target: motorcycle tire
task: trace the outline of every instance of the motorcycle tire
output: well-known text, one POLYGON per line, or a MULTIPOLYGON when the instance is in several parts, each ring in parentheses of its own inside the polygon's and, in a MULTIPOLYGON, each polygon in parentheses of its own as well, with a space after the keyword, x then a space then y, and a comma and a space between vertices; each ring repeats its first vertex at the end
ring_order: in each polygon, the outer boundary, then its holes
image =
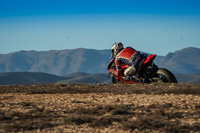
POLYGON ((162 81, 162 82, 167 83, 177 83, 177 79, 176 78, 173 74, 174 73, 172 73, 168 70, 164 68, 159 68, 157 72, 157 74, 162 81))

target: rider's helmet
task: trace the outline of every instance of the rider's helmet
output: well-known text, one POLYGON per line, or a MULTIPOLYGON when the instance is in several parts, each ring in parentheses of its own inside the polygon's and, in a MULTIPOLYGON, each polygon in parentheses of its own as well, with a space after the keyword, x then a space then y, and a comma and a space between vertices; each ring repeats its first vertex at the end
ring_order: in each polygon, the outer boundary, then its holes
POLYGON ((115 57, 117 55, 119 51, 120 51, 124 48, 122 43, 120 42, 115 42, 112 46, 112 52, 114 55, 115 57))

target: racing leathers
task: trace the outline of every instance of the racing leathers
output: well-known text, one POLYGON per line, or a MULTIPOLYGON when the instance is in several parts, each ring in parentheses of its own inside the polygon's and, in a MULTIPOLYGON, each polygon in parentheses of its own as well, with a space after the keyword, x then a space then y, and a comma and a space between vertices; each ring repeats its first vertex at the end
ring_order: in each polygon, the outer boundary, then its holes
POLYGON ((140 67, 141 63, 143 63, 143 62, 146 58, 147 57, 146 54, 141 54, 138 50, 137 52, 134 48, 130 47, 126 47, 128 48, 123 49, 120 51, 118 53, 115 58, 116 71, 114 73, 115 75, 120 76, 129 76, 133 75, 137 73, 140 67), (122 65, 128 65, 128 67, 123 73, 122 69, 122 65))

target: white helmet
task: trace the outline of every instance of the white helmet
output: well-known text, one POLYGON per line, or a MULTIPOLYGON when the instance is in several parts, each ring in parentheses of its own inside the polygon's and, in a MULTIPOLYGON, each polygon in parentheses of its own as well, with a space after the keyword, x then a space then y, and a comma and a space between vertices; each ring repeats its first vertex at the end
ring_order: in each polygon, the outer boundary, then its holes
POLYGON ((119 51, 124 48, 122 43, 120 42, 115 42, 112 46, 112 51, 114 55, 115 57, 119 51))

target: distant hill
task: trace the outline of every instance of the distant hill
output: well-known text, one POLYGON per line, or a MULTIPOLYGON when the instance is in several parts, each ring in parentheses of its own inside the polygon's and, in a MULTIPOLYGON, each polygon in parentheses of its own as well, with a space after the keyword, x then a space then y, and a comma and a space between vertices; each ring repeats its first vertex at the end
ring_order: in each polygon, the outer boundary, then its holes
POLYGON ((75 73, 73 78, 65 80, 63 80, 56 83, 62 84, 71 83, 88 83, 97 84, 107 82, 109 80, 110 80, 107 76, 107 74, 100 73, 98 74, 91 74, 81 75, 83 76, 76 75, 79 73, 75 73))
MULTIPOLYGON (((87 83, 96 84, 101 84, 99 83, 110 84, 111 82, 111 78, 106 76, 108 75, 105 73, 91 74, 80 72, 78 72, 67 74, 63 76, 58 76, 46 73, 30 72, 8 72, 6 73, 0 73, 0 85, 14 85, 33 84, 38 84, 55 83, 59 84, 76 83, 84 83, 89 84, 87 83)), ((200 74, 175 74, 176 77, 179 83, 200 83, 200 74)))
POLYGON ((57 82, 61 80, 65 80, 67 78, 63 77, 62 77, 50 74, 45 73, 33 72, 8 72, 6 73, 0 73, 0 85, 16 85, 27 84, 31 84, 48 83, 53 83, 57 82))
POLYGON ((63 77, 65 77, 67 79, 71 79, 79 77, 83 77, 89 75, 90 75, 90 74, 83 72, 73 72, 75 73, 71 73, 63 75, 63 77))
MULTIPOLYGON (((78 72, 67 74, 63 76, 58 76, 46 73, 32 72, 8 72, 4 73, 0 73, 0 85, 14 85, 33 84, 37 84, 56 83, 60 84, 75 83, 88 83, 97 84, 106 82, 110 80, 111 79, 107 77, 107 74, 100 73, 98 74, 91 74, 80 72, 78 72)), ((112 82, 107 82, 110 83, 112 82)))
MULTIPOLYGON (((64 50, 40 51, 22 51, 6 54, 0 54, 0 72, 41 72, 48 73, 61 76, 67 74, 77 72, 81 72, 93 74, 98 73, 107 73, 107 64, 109 63, 111 54, 110 50, 100 50, 88 49, 78 48, 80 49, 64 50)), ((200 49, 198 48, 189 47, 189 48, 182 49, 174 52, 175 53, 170 53, 165 56, 156 56, 155 62, 159 67, 163 67, 168 69, 174 73, 187 74, 191 74, 200 73, 200 49)))

